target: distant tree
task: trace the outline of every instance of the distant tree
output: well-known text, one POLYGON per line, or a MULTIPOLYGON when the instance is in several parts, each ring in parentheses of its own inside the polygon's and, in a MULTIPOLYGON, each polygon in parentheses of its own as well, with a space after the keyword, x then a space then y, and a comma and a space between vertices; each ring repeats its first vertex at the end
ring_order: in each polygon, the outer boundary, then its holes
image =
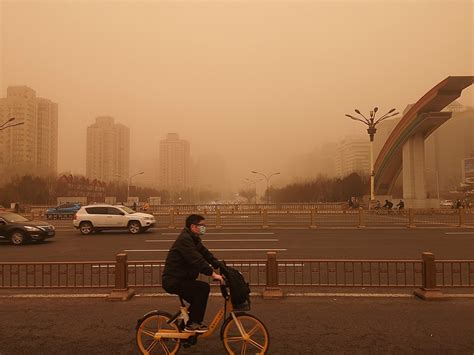
POLYGON ((319 176, 315 179, 310 181, 290 184, 278 189, 273 187, 271 193, 272 202, 339 202, 344 201, 351 197, 360 197, 367 193, 368 189, 368 178, 359 176, 356 172, 342 179, 338 178, 330 178, 323 176, 319 176))
POLYGON ((1 200, 2 198, 2 204, 8 205, 13 202, 19 202, 23 204, 46 204, 50 203, 51 199, 50 193, 53 189, 48 180, 49 179, 28 175, 27 176, 15 177, 0 190, 1 200))
POLYGON ((253 202, 256 195, 255 190, 256 189, 242 189, 238 191, 238 193, 239 195, 247 199, 248 203, 252 203, 253 202))

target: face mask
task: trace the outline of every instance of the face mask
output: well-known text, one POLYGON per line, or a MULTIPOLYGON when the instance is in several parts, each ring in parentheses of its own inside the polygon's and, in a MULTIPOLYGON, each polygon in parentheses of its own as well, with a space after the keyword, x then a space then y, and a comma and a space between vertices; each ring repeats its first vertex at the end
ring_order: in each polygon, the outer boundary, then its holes
POLYGON ((199 226, 199 233, 200 235, 204 235, 206 232, 206 226, 199 226))

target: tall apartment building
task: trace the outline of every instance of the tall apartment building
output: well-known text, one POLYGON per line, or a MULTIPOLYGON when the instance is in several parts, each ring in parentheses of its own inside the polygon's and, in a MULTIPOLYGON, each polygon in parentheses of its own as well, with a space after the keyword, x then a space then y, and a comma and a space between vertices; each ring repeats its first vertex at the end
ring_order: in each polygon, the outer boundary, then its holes
POLYGON ((114 118, 106 116, 96 118, 96 122, 87 128, 86 168, 86 176, 90 179, 96 179, 103 182, 120 181, 128 181, 129 176, 130 154, 130 133, 129 128, 121 124, 114 123, 114 118))
POLYGON ((335 162, 336 176, 340 177, 344 177, 354 172, 363 175, 369 175, 370 161, 370 144, 368 136, 348 136, 338 143, 335 158, 335 162))
POLYGON ((179 191, 190 187, 190 163, 190 144, 188 141, 179 139, 179 135, 176 133, 168 133, 165 139, 160 141, 159 152, 159 180, 160 188, 169 190, 170 191, 179 191))
POLYGON ((36 97, 36 91, 26 86, 12 86, 7 88, 7 97, 0 99, 0 124, 13 117, 16 119, 13 123, 22 122, 25 124, 0 131, 0 174, 2 182, 8 181, 11 176, 29 174, 41 176, 55 176, 57 172, 58 140, 58 105, 50 100, 36 97))

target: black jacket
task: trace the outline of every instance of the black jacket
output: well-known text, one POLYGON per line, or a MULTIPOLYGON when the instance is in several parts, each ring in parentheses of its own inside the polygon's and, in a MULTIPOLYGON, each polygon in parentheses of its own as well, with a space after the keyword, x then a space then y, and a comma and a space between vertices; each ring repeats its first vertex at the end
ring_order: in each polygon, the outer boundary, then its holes
POLYGON ((163 273, 163 283, 176 283, 183 280, 195 280, 200 273, 211 276, 213 271, 212 267, 216 268, 220 267, 220 263, 207 248, 203 245, 200 237, 191 232, 188 228, 184 228, 170 249, 167 256, 163 273))

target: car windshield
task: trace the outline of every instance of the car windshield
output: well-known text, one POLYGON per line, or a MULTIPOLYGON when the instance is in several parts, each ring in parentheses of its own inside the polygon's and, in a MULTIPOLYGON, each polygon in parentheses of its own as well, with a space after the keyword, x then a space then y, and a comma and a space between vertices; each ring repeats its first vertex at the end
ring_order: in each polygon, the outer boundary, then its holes
POLYGON ((29 221, 28 219, 23 217, 23 216, 13 213, 2 213, 0 216, 8 222, 12 223, 25 222, 29 221))
POLYGON ((125 206, 120 206, 120 210, 121 209, 127 213, 130 214, 132 214, 136 212, 132 209, 125 206))

